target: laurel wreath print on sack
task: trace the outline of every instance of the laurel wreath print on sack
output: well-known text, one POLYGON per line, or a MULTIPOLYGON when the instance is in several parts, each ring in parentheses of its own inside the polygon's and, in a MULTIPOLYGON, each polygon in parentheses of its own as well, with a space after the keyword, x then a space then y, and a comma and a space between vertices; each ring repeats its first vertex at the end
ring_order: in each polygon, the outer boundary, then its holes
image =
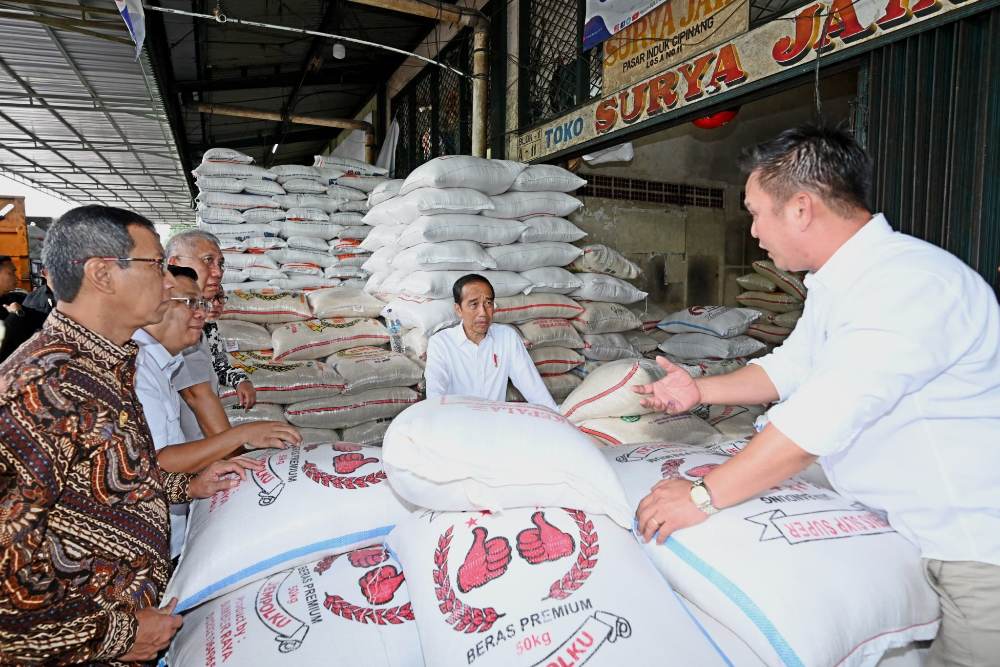
POLYGON ((303 472, 307 478, 323 486, 349 490, 365 488, 372 486, 386 480, 386 474, 381 471, 362 476, 352 476, 344 477, 322 471, 315 463, 307 462, 302 467, 303 472))
POLYGON ((381 609, 360 606, 349 602, 341 596, 327 594, 323 606, 334 614, 345 619, 365 624, 383 625, 394 624, 415 620, 410 602, 394 607, 381 609))

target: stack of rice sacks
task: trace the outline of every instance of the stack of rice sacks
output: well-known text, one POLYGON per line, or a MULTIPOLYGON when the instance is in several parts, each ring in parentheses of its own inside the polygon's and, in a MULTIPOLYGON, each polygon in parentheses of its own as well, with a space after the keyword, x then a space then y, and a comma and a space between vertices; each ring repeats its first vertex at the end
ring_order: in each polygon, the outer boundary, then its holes
POLYGON ((746 290, 737 296, 737 300, 741 305, 760 311, 761 317, 748 329, 747 334, 772 346, 779 345, 789 336, 802 313, 807 292, 800 273, 788 272, 777 268, 771 260, 761 260, 753 263, 754 272, 737 278, 738 284, 746 290))

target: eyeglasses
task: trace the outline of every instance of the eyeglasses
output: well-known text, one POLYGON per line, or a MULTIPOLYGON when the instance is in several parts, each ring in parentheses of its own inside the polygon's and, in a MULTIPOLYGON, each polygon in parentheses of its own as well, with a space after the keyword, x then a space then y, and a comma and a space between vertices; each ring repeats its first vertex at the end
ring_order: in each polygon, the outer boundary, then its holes
POLYGON ((70 264, 78 265, 83 264, 90 259, 98 259, 107 261, 126 262, 140 262, 158 266, 162 274, 167 273, 167 259, 162 257, 158 258, 119 257, 95 256, 87 258, 72 260, 70 264))
POLYGON ((199 311, 206 312, 210 311, 211 307, 211 302, 201 298, 185 297, 170 297, 168 300, 182 303, 190 310, 195 312, 199 311))
POLYGON ((225 269, 225 261, 223 257, 216 257, 212 255, 206 255, 199 257, 194 256, 174 255, 178 257, 195 260, 199 261, 205 265, 211 267, 217 267, 220 271, 225 269))
POLYGON ((211 301, 216 304, 224 305, 228 301, 228 297, 224 294, 217 294, 216 296, 212 297, 211 301))

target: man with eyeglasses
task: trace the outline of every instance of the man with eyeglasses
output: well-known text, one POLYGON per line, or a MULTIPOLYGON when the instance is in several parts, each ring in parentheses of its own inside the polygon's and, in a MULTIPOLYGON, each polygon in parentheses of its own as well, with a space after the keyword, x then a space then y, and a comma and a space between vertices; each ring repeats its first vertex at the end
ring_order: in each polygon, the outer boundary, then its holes
POLYGON ((151 660, 166 646, 182 621, 172 613, 177 600, 156 608, 170 574, 169 503, 207 497, 236 486, 245 473, 239 462, 215 462, 197 475, 164 472, 158 467, 148 425, 134 388, 136 345, 130 338, 138 328, 161 321, 168 308, 173 279, 165 272, 162 249, 151 221, 125 210, 87 205, 67 212, 51 227, 42 256, 57 303, 41 331, 0 366, 0 562, 0 664, 137 662, 151 660))
MULTIPOLYGON (((161 322, 139 329, 132 338, 140 347, 137 363, 136 390, 148 422, 161 469, 173 472, 197 472, 210 463, 228 456, 242 448, 286 447, 288 443, 299 444, 300 436, 296 429, 281 422, 266 421, 244 424, 204 439, 188 441, 180 426, 180 397, 172 383, 172 378, 183 361, 182 352, 200 340, 210 303, 202 298, 194 269, 172 265, 167 267, 175 281, 168 308, 161 322)), ((187 504, 171 504, 171 558, 178 558, 185 539, 187 504)), ((258 467, 259 463, 247 461, 247 467, 258 467)))
MULTIPOLYGON (((218 395, 218 383, 233 382, 242 406, 247 409, 256 403, 255 391, 249 378, 240 371, 230 378, 225 373, 221 379, 215 374, 215 362, 207 337, 203 336, 196 345, 185 351, 183 365, 175 378, 175 385, 180 390, 186 404, 182 406, 182 425, 188 440, 196 440, 206 436, 216 435, 228 429, 230 425, 218 395)), ((191 268, 197 272, 201 297, 212 300, 220 291, 224 265, 224 260, 217 238, 212 234, 199 230, 189 230, 175 235, 168 241, 166 252, 169 264, 191 268)))

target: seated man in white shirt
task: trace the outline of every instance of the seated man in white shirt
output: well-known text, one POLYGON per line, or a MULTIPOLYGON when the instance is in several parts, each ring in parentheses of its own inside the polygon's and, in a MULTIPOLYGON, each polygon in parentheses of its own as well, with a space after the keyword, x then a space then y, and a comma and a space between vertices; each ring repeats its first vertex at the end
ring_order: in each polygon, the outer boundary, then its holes
MULTIPOLYGON (((174 282, 170 303, 162 322, 137 330, 133 337, 140 347, 136 362, 136 392, 141 403, 157 453, 157 461, 162 469, 171 472, 199 472, 211 463, 233 454, 242 448, 285 447, 288 443, 297 444, 302 440, 296 428, 280 422, 259 422, 240 425, 208 438, 187 442, 181 427, 181 397, 170 382, 183 360, 181 353, 200 338, 209 304, 201 298, 194 271, 188 268, 169 266, 174 282)), ((176 558, 183 544, 186 505, 171 506, 171 557, 176 558)))
POLYGON ((746 203, 753 220, 751 231, 779 268, 790 271, 806 270, 809 292, 801 319, 785 343, 770 354, 731 374, 693 379, 683 370, 659 359, 668 374, 658 382, 637 388, 647 406, 673 413, 684 412, 699 403, 730 405, 781 402, 769 411, 769 423, 743 450, 696 482, 665 479, 638 506, 639 529, 647 540, 705 521, 717 509, 733 506, 796 474, 818 458, 835 491, 886 513, 891 526, 921 549, 927 580, 939 595, 943 619, 927 665, 996 665, 1000 654, 1000 322, 1000 309, 992 289, 979 275, 947 251, 891 229, 884 216, 868 211, 872 164, 862 148, 845 132, 806 127, 787 131, 745 153, 746 203))
POLYGON ((512 382, 528 402, 559 411, 541 378, 518 333, 513 327, 492 323, 494 308, 494 290, 487 279, 477 274, 469 274, 459 279, 453 286, 454 307, 461 323, 432 335, 428 343, 425 376, 427 398, 444 395, 463 395, 505 402, 508 380, 512 382))

